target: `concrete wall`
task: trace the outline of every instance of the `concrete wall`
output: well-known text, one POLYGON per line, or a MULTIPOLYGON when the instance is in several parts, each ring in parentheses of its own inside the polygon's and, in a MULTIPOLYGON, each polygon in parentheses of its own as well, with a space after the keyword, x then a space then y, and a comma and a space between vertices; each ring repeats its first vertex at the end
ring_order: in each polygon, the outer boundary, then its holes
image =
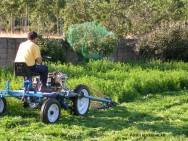
MULTIPOLYGON (((21 42, 26 41, 26 38, 0 38, 0 66, 8 66, 12 65, 15 59, 18 48, 21 42)), ((66 62, 76 62, 78 59, 77 54, 74 52, 69 48, 65 46, 64 45, 63 49, 65 52, 66 56, 65 59, 66 57, 66 62)))
POLYGON ((18 48, 20 43, 26 40, 27 39, 21 38, 0 38, 0 66, 8 66, 12 65, 16 55, 17 51, 18 48))
MULTIPOLYGON (((0 38, 0 66, 8 66, 12 65, 16 55, 17 51, 18 48, 20 43, 26 40, 26 38, 0 38)), ((136 51, 134 44, 135 40, 133 39, 124 39, 120 41, 119 46, 110 56, 111 59, 115 61, 119 61, 134 60, 137 58, 136 51)), ((67 46, 63 46, 63 50, 65 51, 65 56, 66 62, 76 62, 78 61, 78 57, 76 53, 68 47, 67 46)))
POLYGON ((129 60, 137 60, 137 56, 138 52, 137 48, 135 46, 136 39, 123 39, 121 40, 120 41, 118 47, 112 54, 111 56, 114 61, 118 61, 123 62, 129 60))

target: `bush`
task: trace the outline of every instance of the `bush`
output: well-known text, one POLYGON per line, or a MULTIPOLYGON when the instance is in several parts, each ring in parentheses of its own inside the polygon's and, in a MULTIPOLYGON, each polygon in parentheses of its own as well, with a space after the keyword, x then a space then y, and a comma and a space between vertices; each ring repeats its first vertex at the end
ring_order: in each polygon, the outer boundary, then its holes
POLYGON ((188 61, 188 31, 186 25, 181 23, 170 23, 166 25, 161 25, 160 28, 157 29, 153 32, 145 36, 138 39, 137 47, 141 48, 140 49, 139 56, 141 59, 147 59, 147 60, 155 58, 155 59, 170 60, 177 60, 188 61))
POLYGON ((57 39, 43 38, 40 34, 38 43, 41 50, 42 57, 43 56, 50 56, 53 58, 49 61, 56 62, 60 61, 61 63, 65 62, 65 55, 63 51, 63 45, 66 45, 66 42, 64 40, 60 39, 57 39))
POLYGON ((118 40, 115 34, 109 31, 105 28, 101 26, 95 22, 85 22, 87 23, 79 24, 75 25, 69 28, 66 35, 67 35, 67 40, 70 44, 73 49, 77 52, 81 53, 84 57, 89 58, 97 59, 107 55, 112 52, 115 47, 117 46, 118 40))

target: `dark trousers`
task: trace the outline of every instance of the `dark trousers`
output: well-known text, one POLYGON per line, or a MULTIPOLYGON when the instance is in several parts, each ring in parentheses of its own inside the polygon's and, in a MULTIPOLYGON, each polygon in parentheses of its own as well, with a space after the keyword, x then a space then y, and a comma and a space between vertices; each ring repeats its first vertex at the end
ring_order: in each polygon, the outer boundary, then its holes
MULTIPOLYGON (((33 65, 35 66, 30 66, 29 68, 32 72, 37 73, 41 74, 40 75, 41 86, 43 87, 47 87, 46 86, 48 75, 48 66, 44 65, 33 65)), ((28 80, 31 80, 31 76, 30 78, 27 77, 28 80)))

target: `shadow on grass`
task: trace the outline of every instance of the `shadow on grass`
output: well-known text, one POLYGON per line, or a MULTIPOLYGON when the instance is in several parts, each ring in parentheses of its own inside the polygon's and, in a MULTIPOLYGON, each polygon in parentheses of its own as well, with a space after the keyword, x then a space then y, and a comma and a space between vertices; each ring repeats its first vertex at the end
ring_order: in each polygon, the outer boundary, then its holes
MULTIPOLYGON (((75 126, 75 125, 84 127, 89 128, 100 128, 100 130, 105 131, 120 131, 124 129, 129 128, 129 130, 133 129, 133 133, 135 128, 136 128, 144 132, 146 131, 150 132, 151 131, 164 134, 165 133, 169 133, 175 135, 184 135, 188 137, 188 124, 182 125, 184 126, 176 125, 178 126, 173 125, 165 118, 151 115, 148 113, 133 111, 129 111, 125 106, 121 105, 119 106, 113 107, 109 109, 103 110, 96 110, 90 109, 88 114, 85 116, 75 116, 68 114, 64 114, 64 113, 63 109, 61 114, 60 119, 56 124, 61 124, 64 126, 75 126)), ((11 103, 8 107, 7 111, 3 114, 2 113, 1 118, 3 120, 2 116, 8 116, 9 119, 8 119, 7 123, 1 123, 6 124, 6 128, 11 128, 18 125, 27 125, 31 123, 32 122, 40 122, 40 116, 39 118, 40 111, 39 107, 38 109, 23 108, 20 102, 19 106, 17 102, 11 103), (12 120, 17 117, 21 118, 17 120, 12 120), (31 121, 28 123, 29 120, 33 120, 31 121)), ((173 105, 169 105, 169 108, 173 106, 175 106, 173 105)), ((177 103, 175 105, 181 105, 177 103)))
POLYGON ((94 110, 90 110, 90 111, 87 116, 81 117, 83 116, 68 116, 70 117, 64 119, 62 116, 60 120, 58 123, 62 123, 67 125, 70 126, 76 125, 81 126, 92 128, 100 128, 101 130, 108 131, 108 130, 119 131, 127 128, 131 129, 132 127, 133 131, 132 131, 134 134, 134 129, 135 127, 140 130, 144 132, 146 131, 150 132, 151 131, 163 134, 168 133, 175 135, 183 135, 188 136, 188 125, 182 126, 181 127, 177 126, 171 125, 167 119, 161 117, 155 116, 151 116, 150 114, 146 113, 142 113, 134 111, 128 111, 125 107, 119 106, 117 106, 113 108, 108 110, 98 110, 100 111, 94 110))
MULTIPOLYGON (((21 100, 20 100, 13 98, 8 98, 10 99, 6 99, 7 103, 6 110, 0 117, 9 117, 8 121, 12 122, 11 121, 11 119, 18 117, 19 117, 21 122, 20 123, 20 124, 24 124, 31 118, 36 117, 36 122, 38 117, 39 120, 39 112, 40 112, 39 108, 35 109, 28 108, 24 108, 22 104, 21 100), (26 122, 24 122, 25 120, 26 122)), ((15 121, 13 120, 15 123, 16 121, 15 119, 15 121)))

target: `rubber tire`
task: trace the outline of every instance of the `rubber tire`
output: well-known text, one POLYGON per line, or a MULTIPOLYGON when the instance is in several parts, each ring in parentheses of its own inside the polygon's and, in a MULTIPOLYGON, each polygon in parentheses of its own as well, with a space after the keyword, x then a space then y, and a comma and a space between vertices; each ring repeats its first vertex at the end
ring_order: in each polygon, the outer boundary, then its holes
POLYGON ((0 114, 4 113, 6 111, 7 105, 6 99, 3 97, 1 98, 0 99, 0 114))
POLYGON ((61 112, 61 108, 60 104, 58 100, 54 98, 50 98, 46 100, 43 104, 41 108, 40 116, 41 120, 43 123, 48 123, 46 124, 50 123, 54 123, 59 120, 59 119, 61 112), (49 116, 48 118, 49 114, 53 114, 51 115, 50 116, 53 116, 54 112, 54 111, 57 112, 59 113, 55 113, 59 115, 54 115, 55 116, 54 118, 56 119, 50 119, 50 118, 49 116), (49 111, 50 109, 51 108, 52 108, 51 110, 53 111, 49 111), (53 112, 51 113, 49 112, 53 112), (53 107, 54 106, 56 107, 53 107))
MULTIPOLYGON (((87 114, 90 106, 90 99, 82 97, 77 97, 73 98, 73 104, 72 113, 75 115, 83 115, 87 114), (82 102, 82 104, 86 103, 85 105, 82 109, 84 110, 82 111, 80 111, 80 102, 82 102)), ((74 91, 75 93, 80 94, 82 92, 84 92, 84 95, 88 95, 89 97, 90 93, 90 92, 88 88, 86 88, 88 87, 82 84, 81 84, 77 86, 74 91)))

